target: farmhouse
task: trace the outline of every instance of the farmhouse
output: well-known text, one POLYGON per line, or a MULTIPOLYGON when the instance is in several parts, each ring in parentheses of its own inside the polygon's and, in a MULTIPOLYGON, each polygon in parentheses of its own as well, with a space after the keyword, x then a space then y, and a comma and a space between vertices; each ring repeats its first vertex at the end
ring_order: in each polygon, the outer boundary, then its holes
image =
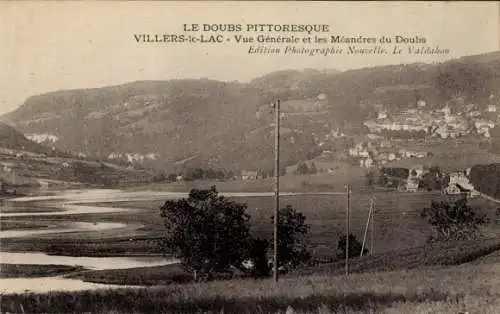
POLYGON ((478 193, 470 182, 467 176, 462 172, 455 172, 450 174, 450 180, 448 185, 444 191, 447 194, 459 194, 466 193, 471 196, 475 196, 479 194, 478 193))
POLYGON ((373 159, 369 157, 365 159, 361 159, 360 162, 360 166, 364 168, 371 168, 373 165, 373 159))
POLYGON ((407 179, 409 180, 403 180, 398 186, 398 190, 402 192, 416 192, 418 191, 419 181, 417 180, 411 179, 407 179))
POLYGON ((257 171, 242 170, 241 176, 242 180, 256 180, 258 176, 258 175, 257 171))

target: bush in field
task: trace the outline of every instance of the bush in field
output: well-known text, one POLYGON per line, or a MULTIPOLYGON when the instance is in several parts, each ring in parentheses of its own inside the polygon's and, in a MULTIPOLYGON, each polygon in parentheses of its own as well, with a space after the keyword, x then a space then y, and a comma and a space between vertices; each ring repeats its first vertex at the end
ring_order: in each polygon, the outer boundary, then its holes
POLYGON ((245 213, 246 205, 237 203, 219 195, 214 186, 208 190, 191 190, 187 199, 171 200, 167 201, 160 209, 166 230, 163 244, 166 252, 173 254, 181 260, 183 266, 194 273, 195 278, 200 274, 209 278, 216 273, 225 271, 232 266, 240 267, 243 261, 248 255, 251 238, 249 230, 249 215, 245 213))
MULTIPOLYGON (((362 245, 353 234, 349 234, 349 252, 348 254, 349 258, 355 257, 359 257, 361 253, 362 247, 362 245)), ((338 255, 342 257, 346 255, 346 249, 347 244, 346 241, 346 236, 344 235, 340 237, 338 241, 337 248, 338 255)), ((368 253, 368 249, 363 249, 363 254, 364 254, 368 253)))
POLYGON ((309 173, 312 174, 316 174, 318 171, 316 166, 314 162, 312 162, 309 168, 309 173))
POLYGON ((302 161, 297 164, 297 168, 295 172, 297 174, 307 174, 309 173, 309 169, 306 163, 302 161))
MULTIPOLYGON (((309 261, 310 255, 306 249, 306 245, 305 241, 309 226, 305 224, 306 217, 302 213, 297 212, 292 206, 288 205, 284 208, 280 209, 278 223, 278 267, 293 268, 297 267, 300 264, 309 261)), ((270 218, 274 222, 274 216, 270 218)))
POLYGON ((430 208, 424 208, 420 216, 426 217, 428 221, 432 226, 435 232, 435 234, 428 240, 433 241, 461 240, 472 239, 476 238, 479 233, 479 226, 486 223, 486 215, 479 215, 472 207, 468 205, 466 199, 462 199, 452 204, 447 202, 440 202, 432 201, 430 208))

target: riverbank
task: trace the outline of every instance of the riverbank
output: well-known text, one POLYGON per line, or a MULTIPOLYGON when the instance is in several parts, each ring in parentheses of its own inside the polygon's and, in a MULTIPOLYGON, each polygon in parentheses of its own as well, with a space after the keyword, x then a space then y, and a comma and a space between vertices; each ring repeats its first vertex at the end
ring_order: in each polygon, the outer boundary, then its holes
POLYGON ((500 264, 490 265, 457 267, 416 270, 408 270, 362 274, 353 274, 348 277, 318 275, 282 278, 277 286, 272 280, 243 280, 219 281, 191 284, 175 284, 167 286, 144 289, 123 289, 76 292, 54 292, 42 294, 7 294, 2 296, 1 312, 48 313, 60 312, 115 313, 163 313, 172 312, 195 313, 275 313, 291 307, 298 313, 334 313, 338 312, 373 313, 433 313, 454 314, 467 311, 472 313, 493 314, 500 308, 500 264))
POLYGON ((25 278, 42 277, 58 276, 74 272, 80 272, 85 270, 85 268, 77 266, 55 265, 40 265, 18 264, 8 264, 0 263, 0 278, 16 278, 23 277, 25 278))

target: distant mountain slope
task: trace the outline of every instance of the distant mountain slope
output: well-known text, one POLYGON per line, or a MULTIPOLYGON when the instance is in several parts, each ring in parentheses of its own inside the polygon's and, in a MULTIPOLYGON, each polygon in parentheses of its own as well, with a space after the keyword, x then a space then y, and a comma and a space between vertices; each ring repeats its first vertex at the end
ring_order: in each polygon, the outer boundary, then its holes
MULTIPOLYGON (((31 97, 15 111, 0 118, 22 131, 43 139, 51 135, 58 140, 50 144, 61 150, 106 158, 110 156, 133 156, 145 164, 165 168, 177 166, 185 162, 192 166, 212 165, 239 170, 249 168, 273 167, 273 113, 267 105, 278 98, 282 99, 284 109, 289 115, 283 119, 283 150, 282 159, 284 166, 319 153, 314 134, 321 134, 333 128, 340 128, 352 134, 364 133, 363 121, 375 115, 382 105, 387 111, 411 108, 420 99, 425 99, 430 106, 440 106, 459 96, 466 101, 481 105, 492 94, 500 95, 500 52, 482 55, 465 57, 440 64, 416 64, 373 67, 341 72, 333 70, 291 70, 275 72, 255 79, 246 84, 235 82, 222 82, 205 79, 192 79, 161 81, 142 81, 101 88, 61 91, 31 97)), ((461 106, 452 102, 450 106, 461 106)))

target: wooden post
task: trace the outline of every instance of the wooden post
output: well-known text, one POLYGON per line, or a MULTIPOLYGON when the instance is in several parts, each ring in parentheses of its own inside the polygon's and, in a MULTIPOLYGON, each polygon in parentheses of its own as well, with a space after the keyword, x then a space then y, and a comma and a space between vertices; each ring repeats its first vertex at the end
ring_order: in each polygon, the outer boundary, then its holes
MULTIPOLYGON (((370 255, 373 254, 374 242, 374 217, 375 211, 374 207, 372 211, 371 222, 371 233, 370 250, 370 255)), ((373 204, 372 202, 373 207, 375 206, 373 201, 373 204)))
POLYGON ((348 274, 348 268, 349 250, 349 235, 350 231, 349 229, 350 225, 349 221, 350 217, 350 189, 349 185, 346 186, 347 192, 347 203, 346 222, 346 247, 345 266, 345 271, 346 277, 348 274))
POLYGON ((275 115, 276 113, 275 122, 275 198, 274 233, 274 253, 273 272, 274 280, 277 284, 278 280, 278 232, 279 210, 279 177, 280 173, 279 164, 279 154, 280 140, 279 136, 280 130, 280 100, 278 99, 275 105, 275 115))
POLYGON ((370 220, 372 215, 373 205, 373 199, 370 199, 370 207, 368 216, 365 228, 363 239, 362 246, 360 254, 360 257, 362 257, 365 246, 366 241, 367 233, 369 226, 370 220))

